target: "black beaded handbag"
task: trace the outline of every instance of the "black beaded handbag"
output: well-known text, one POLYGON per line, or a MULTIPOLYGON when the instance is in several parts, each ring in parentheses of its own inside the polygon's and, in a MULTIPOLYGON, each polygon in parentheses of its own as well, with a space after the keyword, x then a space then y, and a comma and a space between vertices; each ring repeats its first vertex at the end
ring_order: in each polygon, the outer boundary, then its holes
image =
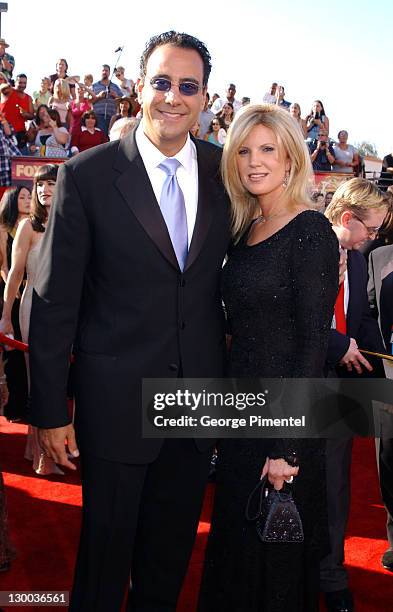
POLYGON ((262 542, 277 543, 300 543, 304 541, 304 534, 301 519, 297 508, 290 491, 288 491, 288 487, 279 491, 274 489, 269 491, 267 484, 267 476, 265 475, 258 483, 251 493, 248 499, 245 514, 247 520, 251 522, 255 522, 257 534, 262 542), (259 491, 257 512, 254 516, 250 514, 252 504, 254 498, 259 491))

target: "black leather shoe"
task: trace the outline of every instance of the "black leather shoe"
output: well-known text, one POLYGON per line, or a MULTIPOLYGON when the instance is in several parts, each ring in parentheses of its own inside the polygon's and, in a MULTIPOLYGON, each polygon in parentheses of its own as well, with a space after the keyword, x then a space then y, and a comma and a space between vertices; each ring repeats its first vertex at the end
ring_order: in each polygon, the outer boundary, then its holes
POLYGON ((354 612, 354 605, 352 593, 349 589, 345 589, 339 591, 329 592, 325 594, 326 604, 328 612, 354 612))
POLYGON ((383 567, 387 570, 393 572, 393 550, 391 549, 390 549, 386 551, 382 557, 381 562, 383 567))

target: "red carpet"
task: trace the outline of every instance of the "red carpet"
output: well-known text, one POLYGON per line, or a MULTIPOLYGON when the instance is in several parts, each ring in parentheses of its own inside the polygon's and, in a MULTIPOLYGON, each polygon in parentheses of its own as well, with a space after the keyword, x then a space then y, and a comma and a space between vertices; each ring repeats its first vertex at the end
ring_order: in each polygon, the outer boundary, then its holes
MULTIPOLYGON (((0 416, 0 462, 7 488, 10 527, 13 541, 18 553, 10 572, 0 574, 0 590, 66 590, 70 587, 79 528, 81 499, 78 475, 68 473, 63 477, 38 477, 32 472, 30 464, 23 459, 26 426, 9 424, 0 416)), ((369 440, 357 440, 355 444, 352 475, 353 499, 346 544, 346 560, 349 568, 351 585, 354 592, 357 612, 393 612, 393 574, 383 570, 380 564, 380 558, 386 548, 385 513, 380 497, 376 473, 374 443, 369 440)), ((210 484, 207 493, 196 542, 177 612, 193 612, 199 585, 204 550, 208 531, 213 489, 210 484)), ((35 607, 29 609, 60 610, 65 608, 35 607)), ((25 611, 27 607, 9 607, 10 611, 25 611)))

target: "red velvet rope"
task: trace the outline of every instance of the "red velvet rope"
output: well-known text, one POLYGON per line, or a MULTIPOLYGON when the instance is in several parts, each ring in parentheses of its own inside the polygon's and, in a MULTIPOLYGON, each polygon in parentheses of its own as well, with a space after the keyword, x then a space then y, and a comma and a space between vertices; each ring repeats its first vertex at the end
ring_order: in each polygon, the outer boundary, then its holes
MULTIPOLYGON (((2 333, 0 331, 0 345, 4 345, 15 349, 24 352, 29 352, 29 348, 28 344, 22 342, 14 339, 10 338, 2 333)), ((70 355, 70 362, 73 363, 74 361, 74 355, 70 355)))
POLYGON ((0 344, 5 345, 10 347, 24 352, 28 352, 29 348, 28 344, 22 342, 11 338, 7 336, 2 333, 0 333, 0 344))

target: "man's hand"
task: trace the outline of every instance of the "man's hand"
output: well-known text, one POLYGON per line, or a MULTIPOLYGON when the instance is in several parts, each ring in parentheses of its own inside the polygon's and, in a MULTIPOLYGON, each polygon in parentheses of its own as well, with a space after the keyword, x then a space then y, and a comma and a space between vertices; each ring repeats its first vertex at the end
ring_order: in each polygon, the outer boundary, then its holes
POLYGON ((73 425, 71 424, 63 427, 48 429, 38 429, 40 445, 49 457, 51 457, 56 463, 72 470, 77 470, 76 466, 68 459, 66 449, 66 442, 67 444, 69 453, 74 457, 79 457, 79 451, 77 447, 75 436, 75 431, 73 425))
POLYGON ((360 352, 357 344, 355 339, 351 338, 350 341, 350 345, 346 353, 339 363, 341 365, 346 366, 348 371, 352 372, 354 367, 358 374, 363 373, 362 366, 366 369, 371 372, 373 369, 371 365, 367 360, 360 352))

